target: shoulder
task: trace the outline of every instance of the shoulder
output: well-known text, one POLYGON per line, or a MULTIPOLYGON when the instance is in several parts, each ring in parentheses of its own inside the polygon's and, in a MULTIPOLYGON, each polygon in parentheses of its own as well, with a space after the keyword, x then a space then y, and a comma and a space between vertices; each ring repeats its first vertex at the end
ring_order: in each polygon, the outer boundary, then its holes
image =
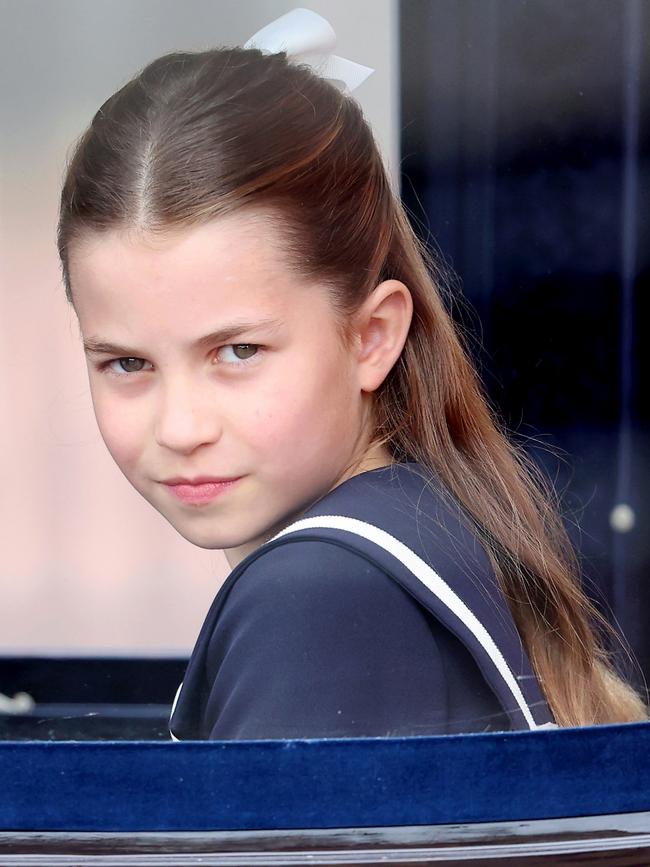
POLYGON ((425 673, 428 687, 432 676, 437 683, 442 676, 436 638, 438 626, 430 613, 408 592, 378 565, 356 552, 328 540, 283 540, 249 563, 233 585, 211 634, 207 658, 209 676, 222 669, 224 661, 239 659, 238 674, 252 667, 258 671, 269 666, 283 670, 290 681, 296 682, 306 677, 320 683, 328 682, 378 684, 413 671, 425 673))
POLYGON ((308 614, 315 619, 354 612, 356 616, 375 616, 397 610, 424 620, 424 609, 395 580, 376 563, 361 552, 329 540, 303 538, 282 540, 262 551, 233 580, 222 614, 235 618, 239 616, 258 621, 268 618, 272 620, 279 618, 285 622, 293 615, 308 614))
POLYGON ((316 587, 323 585, 329 588, 341 583, 348 583, 351 577, 363 585, 377 579, 378 574, 385 574, 379 566, 361 552, 344 543, 315 536, 311 538, 284 538, 261 549, 259 555, 248 564, 236 582, 240 585, 242 577, 248 584, 266 583, 270 580, 277 583, 293 583, 297 581, 316 587))
MULTIPOLYGON (((456 701, 447 678, 456 678, 458 665, 464 658, 479 687, 463 671, 459 673, 474 705, 485 693, 488 710, 492 707, 489 692, 463 646, 444 629, 417 600, 371 559, 328 539, 282 539, 258 551, 234 570, 219 607, 194 651, 191 677, 175 716, 176 736, 222 738, 371 736, 446 732, 449 725, 449 701, 456 701)), ((464 700, 453 711, 462 719, 481 717, 486 707, 468 709, 464 700)))
POLYGON ((425 610, 383 570, 357 553, 326 540, 283 540, 247 563, 232 585, 211 632, 203 663, 207 684, 204 719, 210 737, 277 737, 372 736, 417 731, 420 725, 439 730, 446 725, 446 694, 444 669, 425 610))

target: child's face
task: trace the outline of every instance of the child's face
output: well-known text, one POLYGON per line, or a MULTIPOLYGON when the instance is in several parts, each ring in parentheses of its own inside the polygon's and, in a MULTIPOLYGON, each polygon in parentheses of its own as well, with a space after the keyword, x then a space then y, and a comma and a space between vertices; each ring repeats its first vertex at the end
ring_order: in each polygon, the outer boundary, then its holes
POLYGON ((288 268, 272 224, 249 215, 236 215, 160 239, 115 231, 90 235, 72 249, 71 279, 75 305, 87 351, 90 386, 98 424, 109 451, 128 480, 189 541, 206 548, 229 549, 231 564, 246 555, 342 480, 349 463, 356 457, 368 407, 357 380, 355 352, 342 350, 326 287, 308 284, 288 268), (205 490, 174 488, 169 479, 242 478, 201 502, 195 501, 205 490), (239 333, 219 338, 207 336, 242 320, 253 324, 239 333))

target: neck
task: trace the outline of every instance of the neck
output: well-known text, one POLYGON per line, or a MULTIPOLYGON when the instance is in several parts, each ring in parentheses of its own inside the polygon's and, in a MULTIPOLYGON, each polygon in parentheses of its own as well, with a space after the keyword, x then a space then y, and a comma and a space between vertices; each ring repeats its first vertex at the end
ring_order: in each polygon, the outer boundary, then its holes
POLYGON ((369 450, 361 459, 345 470, 341 474, 328 490, 316 496, 314 500, 296 512, 286 516, 280 524, 275 526, 261 537, 249 541, 238 547, 224 550, 230 569, 234 568, 251 553, 283 529, 300 518, 308 508, 324 496, 349 479, 359 474, 391 465, 394 461, 386 445, 379 445, 369 450))

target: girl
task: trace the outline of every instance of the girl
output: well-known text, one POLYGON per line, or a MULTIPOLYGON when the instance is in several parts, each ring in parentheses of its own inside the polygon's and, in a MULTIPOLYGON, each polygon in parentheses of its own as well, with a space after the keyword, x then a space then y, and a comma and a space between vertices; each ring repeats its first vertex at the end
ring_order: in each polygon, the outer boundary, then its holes
POLYGON ((224 550, 232 570, 205 620, 172 713, 171 732, 177 738, 250 738, 405 735, 645 720, 645 705, 614 671, 598 636, 602 622, 581 591, 574 558, 543 486, 495 422, 436 286, 436 279, 387 180, 372 134, 356 102, 307 66, 250 47, 199 52, 170 54, 153 62, 100 107, 69 164, 61 199, 59 249, 68 299, 79 317, 97 421, 108 449, 129 481, 184 537, 199 546, 224 550))

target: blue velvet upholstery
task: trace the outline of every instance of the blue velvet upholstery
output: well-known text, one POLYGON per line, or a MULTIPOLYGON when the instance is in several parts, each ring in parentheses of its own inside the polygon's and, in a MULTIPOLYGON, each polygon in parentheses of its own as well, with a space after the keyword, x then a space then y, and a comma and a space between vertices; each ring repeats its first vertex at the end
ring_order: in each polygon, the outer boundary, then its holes
POLYGON ((514 820, 650 810, 650 722, 628 725, 416 738, 284 741, 146 742, 0 742, 0 830, 94 830, 98 831, 263 829, 380 826, 514 820))

